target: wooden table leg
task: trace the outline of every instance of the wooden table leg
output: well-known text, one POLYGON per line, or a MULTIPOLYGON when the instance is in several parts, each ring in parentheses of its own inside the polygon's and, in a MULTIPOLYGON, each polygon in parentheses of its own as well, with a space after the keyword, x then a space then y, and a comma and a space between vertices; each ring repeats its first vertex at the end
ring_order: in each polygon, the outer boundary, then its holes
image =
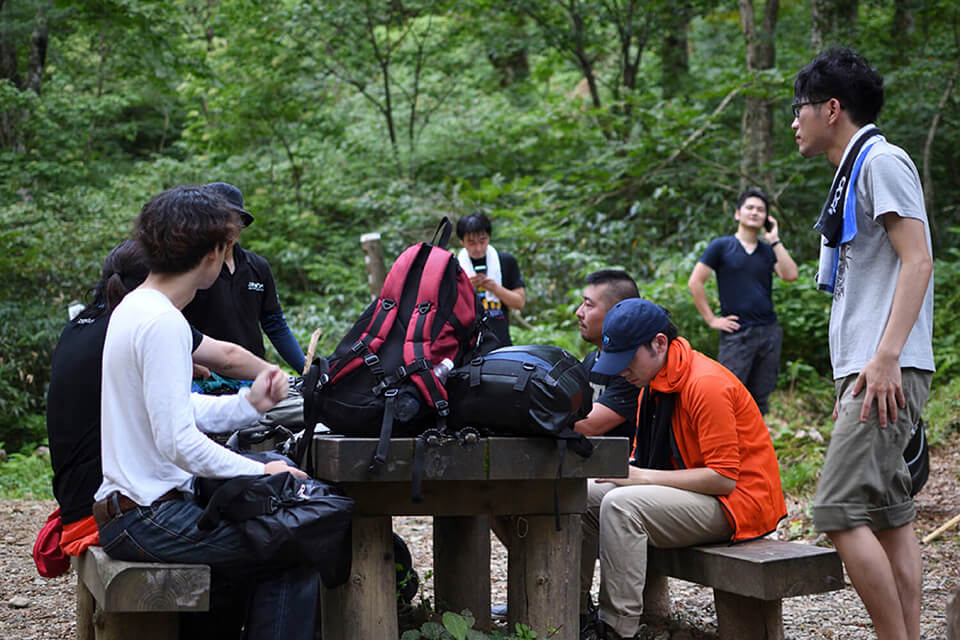
POLYGON ((452 611, 458 613, 464 609, 469 609, 476 619, 474 628, 484 631, 491 630, 490 565, 490 516, 478 516, 434 517, 434 578, 437 612, 452 611))
POLYGON ((352 640, 358 638, 382 638, 387 639, 399 637, 396 592, 396 573, 392 540, 392 519, 388 516, 354 517, 352 525, 352 541, 353 547, 351 572, 347 583, 335 589, 322 589, 321 603, 322 609, 322 632, 324 640, 352 640))
POLYGON ((527 624, 541 637, 549 637, 553 640, 577 640, 579 636, 579 570, 581 547, 580 514, 565 514, 560 516, 561 531, 556 531, 556 519, 554 515, 518 516, 511 518, 508 571, 509 576, 508 619, 511 630, 517 621, 527 624))

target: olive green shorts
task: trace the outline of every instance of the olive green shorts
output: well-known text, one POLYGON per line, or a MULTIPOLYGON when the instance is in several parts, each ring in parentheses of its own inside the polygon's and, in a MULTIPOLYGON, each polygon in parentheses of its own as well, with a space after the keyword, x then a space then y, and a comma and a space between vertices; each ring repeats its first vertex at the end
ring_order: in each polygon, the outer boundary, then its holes
POLYGON ((876 405, 872 408, 866 423, 859 419, 865 391, 853 398, 852 391, 857 378, 857 373, 836 381, 839 410, 820 477, 813 510, 815 530, 822 532, 849 530, 864 525, 876 531, 900 527, 914 521, 915 509, 911 495, 911 478, 902 454, 908 443, 911 428, 920 418, 928 397, 932 373, 905 367, 902 372, 902 387, 907 407, 898 410, 897 420, 880 429, 876 405))

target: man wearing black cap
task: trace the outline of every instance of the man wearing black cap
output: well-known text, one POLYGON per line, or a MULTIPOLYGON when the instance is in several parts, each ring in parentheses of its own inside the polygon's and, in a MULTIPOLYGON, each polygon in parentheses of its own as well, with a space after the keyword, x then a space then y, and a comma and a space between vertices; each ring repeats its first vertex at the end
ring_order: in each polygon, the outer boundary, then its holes
MULTIPOLYGON (((693 350, 672 324, 666 311, 650 301, 636 298, 621 301, 608 312, 603 325, 602 352, 592 371, 621 376, 642 389, 636 441, 627 478, 601 479, 590 483, 587 508, 583 518, 583 555, 601 559, 598 637, 610 640, 634 637, 640 628, 647 563, 647 545, 666 548, 713 542, 749 540, 772 532, 786 512, 776 456, 763 418, 747 388, 728 370, 715 361, 693 350)), ((589 591, 590 584, 581 584, 581 589, 589 591)))
MULTIPOLYGON (((210 288, 200 291, 183 312, 188 321, 204 334, 217 339, 241 345, 261 358, 265 355, 261 327, 285 362, 299 374, 303 371, 305 360, 303 351, 286 322, 280 305, 272 272, 266 259, 256 253, 243 249, 237 242, 228 249, 220 275, 210 288)), ((223 182, 214 182, 204 186, 231 204, 240 214, 245 228, 255 219, 244 207, 242 193, 237 187, 223 182)))

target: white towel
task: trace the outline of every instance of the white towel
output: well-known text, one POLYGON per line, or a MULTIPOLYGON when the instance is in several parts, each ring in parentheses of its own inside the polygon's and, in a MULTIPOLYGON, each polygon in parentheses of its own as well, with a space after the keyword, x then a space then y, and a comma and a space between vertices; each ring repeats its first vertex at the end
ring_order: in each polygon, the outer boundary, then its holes
MULTIPOLYGON (((500 286, 502 286, 502 272, 498 252, 492 245, 488 245, 486 251, 486 275, 500 286)), ((462 248, 458 253, 457 257, 459 263, 468 276, 472 276, 476 274, 472 261, 466 249, 462 248)), ((484 295, 487 302, 490 303, 499 302, 499 298, 489 290, 485 290, 484 295)))

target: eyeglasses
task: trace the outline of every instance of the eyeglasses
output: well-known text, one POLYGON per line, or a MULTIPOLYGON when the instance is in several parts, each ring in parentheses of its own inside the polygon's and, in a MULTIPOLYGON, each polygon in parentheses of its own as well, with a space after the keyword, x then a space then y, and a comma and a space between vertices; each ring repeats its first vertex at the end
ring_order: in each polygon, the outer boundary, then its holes
POLYGON ((791 105, 792 109, 795 119, 800 117, 799 116, 800 111, 803 106, 821 104, 827 102, 827 100, 818 100, 814 101, 796 102, 791 105))

